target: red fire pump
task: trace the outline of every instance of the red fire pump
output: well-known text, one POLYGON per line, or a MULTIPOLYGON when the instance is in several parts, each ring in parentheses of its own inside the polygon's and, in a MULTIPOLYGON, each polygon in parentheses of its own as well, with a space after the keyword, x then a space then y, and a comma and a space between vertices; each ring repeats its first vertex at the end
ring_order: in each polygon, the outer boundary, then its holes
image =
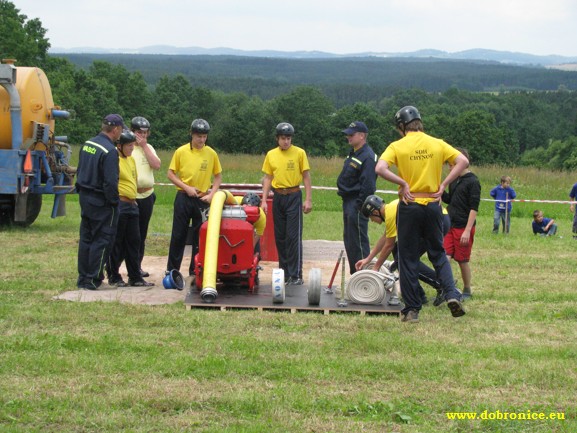
MULTIPOLYGON (((260 256, 258 252, 255 252, 253 242, 254 232, 253 223, 260 217, 260 209, 256 206, 234 206, 225 205, 222 211, 220 230, 218 237, 218 254, 216 276, 218 285, 226 287, 247 287, 251 293, 258 289, 258 276, 260 256)), ((203 286, 203 276, 206 245, 210 242, 217 242, 207 238, 208 221, 204 221, 200 229, 199 244, 199 252, 195 257, 195 284, 199 291, 203 286)))

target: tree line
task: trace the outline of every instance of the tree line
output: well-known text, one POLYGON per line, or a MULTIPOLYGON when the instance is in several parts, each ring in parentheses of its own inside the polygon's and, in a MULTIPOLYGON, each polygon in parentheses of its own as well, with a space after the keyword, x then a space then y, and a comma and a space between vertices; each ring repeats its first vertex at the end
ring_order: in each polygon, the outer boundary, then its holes
MULTIPOLYGON (((427 132, 444 139, 452 145, 468 149, 474 164, 530 165, 554 169, 577 169, 577 93, 560 84, 556 90, 548 91, 527 90, 480 92, 463 89, 460 83, 466 81, 466 76, 454 81, 444 91, 429 91, 415 86, 393 87, 383 84, 338 83, 335 77, 326 77, 326 84, 302 84, 287 82, 279 93, 267 98, 258 95, 260 86, 271 88, 271 80, 255 77, 238 78, 243 88, 233 91, 218 88, 218 83, 230 78, 234 71, 227 70, 220 76, 199 80, 166 69, 154 83, 145 79, 146 69, 132 71, 122 64, 97 59, 85 67, 76 65, 66 58, 47 55, 49 44, 39 19, 29 20, 8 1, 0 0, 0 31, 3 35, 0 45, 1 58, 16 58, 20 66, 39 66, 46 72, 50 82, 55 103, 74 114, 71 120, 58 122, 56 135, 68 135, 70 143, 81 143, 99 130, 102 117, 109 113, 119 113, 127 120, 136 115, 145 116, 152 124, 152 141, 158 149, 174 149, 187 141, 190 124, 194 118, 204 118, 212 125, 209 144, 221 152, 263 154, 274 145, 274 127, 281 121, 291 122, 296 130, 295 142, 313 156, 342 156, 349 151, 341 131, 353 120, 363 120, 369 127, 369 142, 379 155, 391 141, 398 139, 392 120, 395 112, 404 105, 414 105, 421 111, 427 132), (342 103, 350 98, 351 88, 358 91, 359 98, 356 102, 342 103), (339 89, 348 94, 339 96, 339 89)), ((431 68, 429 82, 445 82, 447 77, 439 76, 437 68, 431 68)), ((267 59, 261 59, 256 65, 267 65, 267 59)), ((344 69, 347 62, 340 59, 344 69)))
POLYGON ((191 121, 199 116, 212 124, 209 143, 220 151, 235 153, 262 154, 274 143, 274 126, 281 121, 291 122, 296 130, 295 142, 306 149, 310 155, 328 157, 345 154, 348 150, 341 132, 352 120, 363 120, 369 127, 369 141, 377 152, 382 152, 387 144, 398 138, 392 120, 395 112, 404 105, 415 105, 422 114, 426 130, 454 145, 468 149, 475 164, 532 165, 557 169, 572 169, 577 167, 577 126, 577 93, 573 91, 482 93, 451 88, 445 92, 433 93, 417 89, 401 89, 386 97, 365 103, 356 103, 340 107, 316 86, 300 86, 268 100, 241 92, 229 93, 197 86, 182 75, 164 75, 153 88, 144 79, 140 72, 130 72, 123 66, 96 60, 86 71, 61 58, 50 58, 47 69, 56 102, 76 113, 73 121, 60 123, 61 133, 69 135, 72 143, 81 142, 98 130, 101 117, 108 112, 118 112, 128 119, 136 115, 145 116, 151 121, 155 146, 159 148, 174 148, 186 142, 191 121))

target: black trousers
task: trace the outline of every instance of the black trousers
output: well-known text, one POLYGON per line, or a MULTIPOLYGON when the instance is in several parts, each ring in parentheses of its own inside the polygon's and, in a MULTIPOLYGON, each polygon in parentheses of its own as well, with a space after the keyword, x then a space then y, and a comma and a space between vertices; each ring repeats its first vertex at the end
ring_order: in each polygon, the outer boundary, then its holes
POLYGON ((191 262, 189 268, 189 275, 194 275, 195 266, 194 259, 199 250, 199 234, 200 228, 203 222, 202 212, 210 206, 196 197, 190 197, 184 193, 178 192, 175 197, 174 204, 173 221, 167 266, 168 271, 175 269, 180 271, 189 228, 192 224, 193 231, 192 250, 191 262))
POLYGON ((79 202, 81 210, 80 236, 78 250, 78 272, 77 287, 97 289, 104 279, 104 269, 115 240, 118 221, 118 207, 107 204, 104 194, 90 191, 79 191, 79 202))
POLYGON ((120 280, 121 276, 119 270, 122 261, 125 260, 129 280, 134 281, 139 281, 143 279, 140 274, 139 251, 140 241, 139 218, 139 206, 121 201, 119 205, 119 215, 118 226, 114 244, 106 266, 109 282, 120 280))
POLYGON ((275 241, 279 259, 279 267, 283 269, 285 274, 285 279, 292 278, 302 278, 303 253, 302 242, 303 223, 302 200, 302 192, 299 191, 288 195, 274 194, 273 199, 273 214, 275 241))
POLYGON ((355 264, 370 254, 370 244, 368 234, 368 225, 369 219, 360 213, 357 207, 356 198, 343 198, 342 208, 343 210, 343 237, 345 249, 349 265, 349 271, 352 276, 356 271, 355 264))
POLYGON ((139 212, 140 245, 139 248, 139 260, 138 262, 139 268, 140 270, 145 251, 145 247, 149 225, 150 220, 153 212, 153 208, 156 200, 156 194, 153 192, 151 195, 143 199, 137 199, 137 201, 139 212))
POLYGON ((456 288, 451 268, 443 247, 443 216, 441 207, 438 202, 433 202, 426 205, 399 202, 397 217, 399 277, 405 308, 401 311, 405 313, 410 310, 420 310, 422 306, 421 292, 419 288, 419 270, 420 258, 422 254, 423 242, 429 259, 433 265, 437 280, 446 294, 446 299, 459 298, 459 294, 456 288))
MULTIPOLYGON (((429 285, 438 291, 441 289, 441 285, 436 276, 436 272, 424 263, 421 261, 419 261, 418 272, 418 278, 420 282, 423 282, 429 285)), ((398 268, 398 246, 396 242, 393 249, 394 264, 393 263, 390 270, 393 271, 398 268)), ((418 294, 423 301, 426 297, 426 293, 420 284, 417 285, 418 294)), ((421 255, 425 253, 426 251, 425 243, 422 241, 421 250, 422 251, 421 255)))

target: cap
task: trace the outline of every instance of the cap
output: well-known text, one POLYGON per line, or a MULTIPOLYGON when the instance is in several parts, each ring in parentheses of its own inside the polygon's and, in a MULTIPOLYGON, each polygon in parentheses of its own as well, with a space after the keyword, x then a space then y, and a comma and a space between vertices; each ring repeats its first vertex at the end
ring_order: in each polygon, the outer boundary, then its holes
POLYGON ((118 114, 109 114, 103 118, 103 123, 110 126, 123 126, 124 128, 124 122, 122 117, 118 114))
POLYGON ((348 127, 348 128, 343 130, 342 132, 347 135, 351 135, 357 132, 368 133, 368 129, 364 122, 358 121, 353 121, 348 127))

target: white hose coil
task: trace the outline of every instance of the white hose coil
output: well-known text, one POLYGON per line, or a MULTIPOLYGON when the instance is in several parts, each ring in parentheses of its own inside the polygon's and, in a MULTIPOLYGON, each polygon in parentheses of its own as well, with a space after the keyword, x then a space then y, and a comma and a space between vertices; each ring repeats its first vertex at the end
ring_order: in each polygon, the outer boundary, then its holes
MULTIPOLYGON (((392 273, 389 269, 393 263, 392 261, 385 261, 378 272, 383 275, 384 281, 384 287, 387 292, 391 292, 393 290, 394 284, 398 279, 398 274, 396 271, 392 273)), ((365 270, 373 270, 376 260, 373 260, 365 265, 362 269, 365 270)))
POLYGON ((284 303, 285 299, 285 281, 284 270, 280 268, 274 268, 272 274, 272 295, 274 304, 280 304, 284 303))
POLYGON ((362 270, 354 273, 349 279, 346 290, 348 299, 357 304, 367 304, 376 305, 381 304, 384 300, 386 295, 385 288, 385 281, 389 281, 390 278, 382 273, 370 270, 362 270))

